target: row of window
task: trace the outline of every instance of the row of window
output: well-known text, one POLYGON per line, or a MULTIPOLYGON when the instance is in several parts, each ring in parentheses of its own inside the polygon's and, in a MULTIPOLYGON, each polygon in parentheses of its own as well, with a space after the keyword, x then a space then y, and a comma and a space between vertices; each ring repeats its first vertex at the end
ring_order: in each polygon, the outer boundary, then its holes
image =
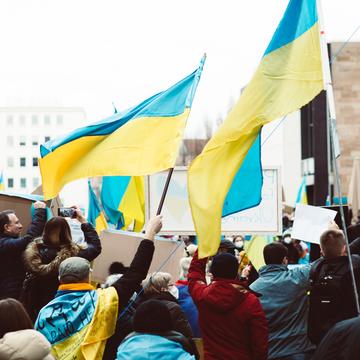
MULTIPOLYGON (((56 115, 56 116, 53 122, 50 120, 52 120, 50 115, 45 115, 41 117, 37 115, 33 115, 32 114, 31 119, 27 119, 25 115, 20 115, 17 119, 17 123, 22 126, 26 125, 28 121, 32 125, 39 125, 40 123, 46 125, 51 125, 52 123, 57 125, 62 125, 63 123, 63 115, 56 115)), ((7 115, 6 120, 6 124, 9 125, 14 125, 15 123, 15 117, 12 115, 7 115)))
MULTIPOLYGON (((27 140, 26 136, 20 136, 19 139, 19 143, 17 143, 21 146, 26 146, 27 142, 27 140)), ((14 137, 12 136, 7 136, 7 138, 6 142, 7 146, 14 146, 14 137)), ((37 136, 33 136, 31 140, 31 145, 36 146, 40 145, 39 144, 39 139, 37 136)), ((44 138, 44 142, 46 142, 50 140, 50 136, 45 136, 44 138)), ((29 142, 30 144, 30 139, 29 142)))
MULTIPOLYGON (((19 160, 19 166, 22 167, 26 167, 27 162, 25 157, 20 157, 19 160)), ((7 160, 7 166, 10 167, 14 167, 14 158, 12 157, 8 157, 7 160)), ((32 160, 32 165, 33 167, 37 167, 38 165, 38 159, 37 157, 33 157, 32 160)))
MULTIPOLYGON (((14 188, 14 178, 8 178, 7 181, 7 187, 10 188, 14 188)), ((22 188, 26 188, 27 186, 27 179, 25 178, 20 178, 20 187, 22 188)), ((32 185, 34 188, 38 186, 39 186, 39 178, 33 178, 32 181, 32 185)))

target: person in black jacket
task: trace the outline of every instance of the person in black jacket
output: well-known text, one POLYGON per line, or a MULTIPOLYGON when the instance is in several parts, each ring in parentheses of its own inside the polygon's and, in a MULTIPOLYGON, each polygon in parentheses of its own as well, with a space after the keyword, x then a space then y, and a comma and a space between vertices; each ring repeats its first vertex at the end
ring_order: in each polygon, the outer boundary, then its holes
POLYGON ((36 237, 42 234, 46 220, 46 204, 37 200, 34 204, 35 211, 33 219, 25 235, 21 236, 23 227, 13 210, 7 210, 0 212, 0 299, 9 298, 19 299, 20 294, 25 276, 25 270, 22 259, 22 255, 28 244, 36 237))
POLYGON ((76 256, 86 259, 90 262, 94 260, 101 252, 101 245, 99 237, 96 231, 91 224, 87 222, 80 209, 74 206, 77 221, 81 222, 81 228, 84 234, 86 243, 86 247, 73 243, 68 222, 62 217, 54 217, 47 222, 45 226, 42 238, 35 239, 35 241, 29 244, 24 253, 24 260, 27 273, 22 292, 21 299, 33 321, 35 321, 40 309, 53 299, 59 286, 58 271, 61 262, 70 257, 76 256))
POLYGON ((150 220, 146 227, 145 238, 140 244, 128 270, 121 278, 108 288, 95 290, 89 283, 90 279, 90 262, 78 257, 71 257, 65 260, 60 264, 59 271, 60 285, 54 300, 40 310, 35 326, 38 331, 42 332, 53 346, 53 350, 58 358, 70 353, 75 359, 81 352, 85 338, 80 336, 81 329, 96 322, 96 332, 89 331, 92 337, 91 344, 96 344, 94 358, 112 359, 116 357, 108 354, 116 354, 116 350, 119 344, 110 341, 112 337, 116 335, 116 322, 120 321, 134 292, 138 288, 148 272, 152 259, 154 251, 153 239, 160 230, 162 225, 162 217, 159 215, 150 220), (92 299, 103 299, 95 306, 101 305, 98 315, 89 311, 94 303, 92 299), (68 338, 78 334, 77 343, 64 343, 68 338), (60 343, 65 344, 57 349, 54 348, 60 343), (63 328, 68 330, 64 331, 56 331, 63 328), (68 326, 74 316, 74 321, 68 326), (103 346, 104 341, 106 345, 104 350, 103 346), (100 333, 100 337, 95 336, 100 333))

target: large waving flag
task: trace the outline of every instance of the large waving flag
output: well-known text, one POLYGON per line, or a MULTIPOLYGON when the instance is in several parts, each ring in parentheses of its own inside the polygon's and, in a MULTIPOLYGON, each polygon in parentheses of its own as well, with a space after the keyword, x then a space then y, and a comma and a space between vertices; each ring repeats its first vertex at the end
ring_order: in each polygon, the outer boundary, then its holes
POLYGON ((80 178, 100 176, 140 176, 155 173, 173 167, 175 163, 183 133, 203 67, 205 60, 204 56, 197 70, 170 88, 149 98, 140 104, 123 112, 117 113, 106 119, 88 126, 76 130, 67 135, 47 142, 40 147, 41 156, 39 162, 42 178, 43 193, 46 200, 55 197, 66 183, 80 178))
POLYGON ((109 228, 105 217, 99 205, 98 201, 89 181, 88 183, 89 199, 88 216, 88 220, 95 228, 99 235, 102 230, 109 228))
MULTIPOLYGON (((199 242, 199 253, 200 257, 208 256, 216 253, 220 241, 222 212, 225 199, 236 175, 240 171, 244 160, 258 136, 263 125, 298 109, 310 101, 324 88, 322 72, 318 19, 316 8, 316 0, 291 0, 281 21, 252 79, 222 125, 207 144, 200 155, 194 160, 189 169, 188 178, 189 199, 193 218, 199 242)), ((254 181, 251 177, 246 179, 250 184, 254 181)), ((242 188, 236 190, 241 195, 242 188)), ((246 204, 242 204, 241 208, 247 208, 246 204)))
POLYGON ((109 176, 103 177, 101 193, 101 200, 104 210, 108 217, 111 223, 117 226, 120 224, 122 228, 127 229, 134 220, 134 231, 140 232, 145 222, 145 202, 144 181, 143 177, 137 176, 132 177, 128 176, 109 176))

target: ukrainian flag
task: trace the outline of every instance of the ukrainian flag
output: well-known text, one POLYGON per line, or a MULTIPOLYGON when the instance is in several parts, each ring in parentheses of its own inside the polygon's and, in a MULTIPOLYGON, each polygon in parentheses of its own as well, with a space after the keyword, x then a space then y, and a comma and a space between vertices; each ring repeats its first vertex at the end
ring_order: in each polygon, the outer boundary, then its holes
MULTIPOLYGON (((324 87, 323 82, 318 21, 316 6, 316 0, 291 0, 281 21, 252 79, 220 128, 209 141, 199 156, 194 160, 189 169, 188 177, 189 200, 191 207, 192 215, 199 241, 199 256, 203 257, 215 254, 219 246, 221 230, 221 220, 225 200, 236 175, 240 171, 244 160, 259 135, 263 125, 298 109, 314 98, 324 87)), ((246 183, 259 184, 258 180, 247 177, 246 183)), ((250 187, 251 191, 259 192, 259 188, 250 187)), ((241 194, 243 189, 239 188, 236 193, 241 194)), ((231 211, 237 210, 235 205, 231 211)), ((241 208, 246 208, 243 203, 241 208)))
POLYGON ((298 192, 297 196, 296 203, 307 204, 308 204, 307 194, 306 187, 306 177, 304 176, 299 189, 298 192))
POLYGON ((1 172, 0 177, 0 190, 4 190, 5 188, 3 174, 3 172, 1 172))
POLYGON ((205 56, 204 56, 197 70, 170 88, 151 97, 140 104, 123 112, 114 114, 109 118, 85 127, 78 129, 67 135, 47 142, 40 147, 41 156, 39 162, 42 178, 43 193, 46 200, 55 197, 65 184, 79 178, 101 176, 143 176, 164 170, 173 167, 175 163, 183 133, 203 67, 205 56))
POLYGON ((127 229, 132 222, 134 222, 134 231, 140 232, 145 222, 145 204, 144 181, 143 177, 137 176, 132 177, 128 176, 108 176, 103 178, 101 192, 101 200, 104 210, 108 217, 110 222, 117 226, 121 224, 120 228, 127 229))
POLYGON ((35 324, 35 329, 43 334, 51 344, 52 350, 52 354, 56 359, 65 360, 82 359, 87 360, 102 359, 107 340, 114 334, 118 312, 118 296, 114 287, 95 290, 90 284, 84 283, 77 284, 66 284, 60 285, 59 289, 54 299, 41 309, 35 324))
POLYGON ((104 215, 100 208, 98 201, 89 181, 88 184, 89 197, 88 218, 88 222, 92 224, 95 228, 99 235, 102 230, 109 228, 108 227, 108 225, 104 215))

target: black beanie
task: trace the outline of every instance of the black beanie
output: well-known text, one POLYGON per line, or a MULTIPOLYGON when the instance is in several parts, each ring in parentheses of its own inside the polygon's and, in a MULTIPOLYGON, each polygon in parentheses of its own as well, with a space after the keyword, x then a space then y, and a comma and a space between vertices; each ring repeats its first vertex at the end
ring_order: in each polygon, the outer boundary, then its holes
POLYGON ((134 331, 144 333, 172 331, 173 327, 171 316, 169 311, 166 305, 162 301, 153 299, 143 302, 137 309, 134 315, 133 320, 133 325, 134 331))
POLYGON ((239 265, 237 258, 233 255, 229 253, 222 253, 215 256, 212 261, 210 271, 214 277, 219 278, 231 279, 235 279, 238 273, 238 269, 239 265))

